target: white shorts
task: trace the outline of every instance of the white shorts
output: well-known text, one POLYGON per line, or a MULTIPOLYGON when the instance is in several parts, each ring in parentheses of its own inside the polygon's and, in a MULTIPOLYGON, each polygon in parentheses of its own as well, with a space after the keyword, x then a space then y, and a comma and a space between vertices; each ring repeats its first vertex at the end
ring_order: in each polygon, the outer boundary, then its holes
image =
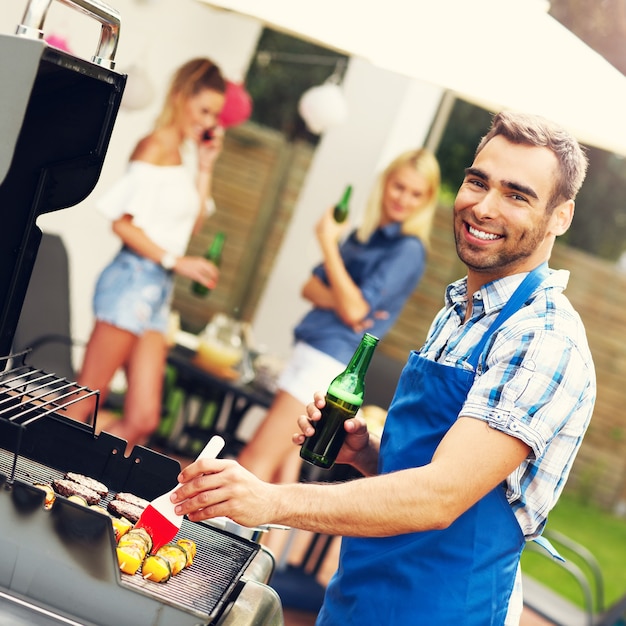
POLYGON ((346 368, 345 364, 303 342, 296 342, 292 354, 278 380, 278 388, 289 393, 305 405, 309 404, 313 399, 314 392, 319 391, 325 392, 333 379, 346 368))

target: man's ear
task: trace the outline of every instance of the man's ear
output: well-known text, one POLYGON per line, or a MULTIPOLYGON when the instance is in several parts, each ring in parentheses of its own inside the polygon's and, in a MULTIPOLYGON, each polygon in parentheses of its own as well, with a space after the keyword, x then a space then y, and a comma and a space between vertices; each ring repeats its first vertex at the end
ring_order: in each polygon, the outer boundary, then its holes
POLYGON ((570 199, 558 205, 554 210, 552 215, 553 233, 555 236, 559 236, 565 233, 570 227, 574 214, 575 204, 574 200, 570 199))

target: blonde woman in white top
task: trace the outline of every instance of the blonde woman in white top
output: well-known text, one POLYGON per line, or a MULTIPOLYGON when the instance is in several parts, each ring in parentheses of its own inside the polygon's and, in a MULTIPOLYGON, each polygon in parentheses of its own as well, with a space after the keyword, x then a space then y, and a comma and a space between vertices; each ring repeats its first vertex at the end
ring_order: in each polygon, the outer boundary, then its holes
MULTIPOLYGON (((214 288, 219 276, 217 267, 202 257, 185 255, 190 236, 199 229, 204 219, 213 209, 211 190, 213 169, 222 146, 223 131, 218 125, 218 117, 224 104, 225 82, 218 67, 209 59, 199 58, 188 62, 178 69, 173 78, 161 113, 152 132, 138 142, 131 156, 127 172, 99 203, 100 212, 112 220, 112 230, 122 241, 121 250, 103 271, 97 282, 94 298, 95 322, 77 383, 101 391, 101 404, 108 391, 112 377, 120 367, 124 368, 128 384, 122 419, 108 421, 104 412, 99 413, 98 427, 128 441, 128 452, 137 444, 144 444, 158 425, 161 407, 161 395, 167 347, 166 335, 174 273, 214 288), (193 169, 189 164, 185 148, 193 146, 193 169)), ((81 421, 89 421, 93 410, 89 402, 78 402, 72 408, 72 416, 81 421)))

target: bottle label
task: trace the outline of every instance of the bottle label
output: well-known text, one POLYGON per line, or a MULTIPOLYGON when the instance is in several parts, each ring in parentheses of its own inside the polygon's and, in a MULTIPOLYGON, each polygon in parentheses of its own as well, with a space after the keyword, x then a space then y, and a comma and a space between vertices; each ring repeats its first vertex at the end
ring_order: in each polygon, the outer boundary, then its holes
POLYGON ((360 407, 363 401, 363 396, 360 394, 356 394, 349 391, 339 385, 330 384, 327 392, 329 396, 334 396, 333 400, 336 402, 341 403, 341 402, 360 407))

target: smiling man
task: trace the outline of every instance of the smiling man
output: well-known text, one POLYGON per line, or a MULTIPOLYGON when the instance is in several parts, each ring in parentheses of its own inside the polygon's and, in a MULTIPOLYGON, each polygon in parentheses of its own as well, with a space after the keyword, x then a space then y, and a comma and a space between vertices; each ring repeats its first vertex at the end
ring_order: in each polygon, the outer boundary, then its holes
MULTIPOLYGON (((467 267, 474 287, 479 287, 486 282, 514 273, 529 271, 549 258, 555 237, 564 233, 570 225, 574 211, 574 199, 562 196, 562 191, 553 188, 561 173, 556 154, 546 147, 515 142, 501 134, 483 139, 476 154, 474 164, 466 170, 466 175, 455 202, 455 236, 458 255, 467 267)), ((504 128, 504 116, 497 119, 496 124, 504 128)))
MULTIPOLYGON (((341 626, 371 623, 399 626, 511 626, 518 624, 523 604, 518 560, 526 542, 539 537, 565 483, 591 417, 596 391, 594 368, 582 322, 563 293, 569 272, 547 268, 555 238, 565 232, 572 221, 575 198, 585 177, 587 160, 577 141, 560 128, 541 118, 504 112, 495 117, 490 131, 481 141, 453 205, 457 253, 467 268, 467 276, 447 287, 445 306, 434 320, 423 348, 411 353, 399 381, 381 440, 369 433, 362 418, 345 421, 347 437, 337 461, 355 466, 365 477, 342 484, 268 485, 232 461, 199 461, 181 472, 177 511, 195 520, 224 515, 251 526, 264 522, 281 523, 313 531, 343 535, 339 569, 329 584, 317 626, 341 626)), ((313 433, 325 396, 319 392, 298 421, 301 431, 293 440, 299 444, 313 433)))

